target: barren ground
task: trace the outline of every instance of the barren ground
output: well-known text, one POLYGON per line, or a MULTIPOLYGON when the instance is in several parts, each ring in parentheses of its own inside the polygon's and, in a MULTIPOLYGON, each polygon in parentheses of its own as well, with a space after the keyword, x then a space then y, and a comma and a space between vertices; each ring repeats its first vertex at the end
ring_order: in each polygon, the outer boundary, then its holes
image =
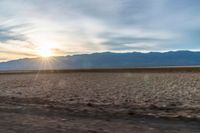
POLYGON ((32 74, 0 74, 0 132, 62 132, 83 133, 87 132, 96 133, 141 133, 172 133, 195 133, 200 132, 200 73, 194 73, 190 72, 180 73, 132 73, 124 72, 120 73, 80 72, 73 72, 71 73, 54 73, 32 74))

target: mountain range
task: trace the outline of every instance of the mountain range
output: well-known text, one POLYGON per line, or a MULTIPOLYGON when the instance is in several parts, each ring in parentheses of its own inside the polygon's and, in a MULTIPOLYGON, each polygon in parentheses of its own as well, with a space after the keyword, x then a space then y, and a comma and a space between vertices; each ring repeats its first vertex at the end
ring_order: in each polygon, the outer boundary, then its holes
POLYGON ((36 70, 41 69, 39 70, 48 69, 53 69, 57 70, 62 69, 86 69, 109 68, 132 68, 145 67, 143 68, 150 67, 158 67, 191 66, 200 66, 200 52, 184 51, 171 51, 167 52, 156 52, 142 53, 138 52, 124 53, 116 53, 106 52, 100 53, 86 54, 74 55, 70 56, 52 57, 47 59, 37 58, 29 58, 9 61, 7 62, 1 62, 0 65, 0 70, 36 70))

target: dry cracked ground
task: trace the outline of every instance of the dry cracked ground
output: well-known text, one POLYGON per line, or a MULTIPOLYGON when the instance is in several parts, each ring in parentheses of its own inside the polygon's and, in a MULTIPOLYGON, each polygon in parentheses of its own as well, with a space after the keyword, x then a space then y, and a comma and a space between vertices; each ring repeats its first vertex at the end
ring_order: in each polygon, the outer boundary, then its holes
POLYGON ((172 133, 195 133, 200 132, 200 73, 184 72, 186 73, 136 73, 120 72, 122 73, 90 72, 74 72, 70 73, 61 73, 9 74, 0 74, 0 132, 26 132, 52 132, 87 133, 172 133))

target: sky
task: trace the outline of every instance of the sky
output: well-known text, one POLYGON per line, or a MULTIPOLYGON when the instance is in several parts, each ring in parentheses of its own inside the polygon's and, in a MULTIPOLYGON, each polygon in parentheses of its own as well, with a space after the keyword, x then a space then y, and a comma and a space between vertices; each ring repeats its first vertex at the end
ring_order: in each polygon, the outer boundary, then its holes
POLYGON ((0 62, 22 58, 30 58, 44 55, 59 56, 63 56, 76 54, 100 52, 108 51, 113 52, 130 52, 134 51, 143 52, 158 51, 181 50, 200 50, 200 0, 0 0, 0 62))

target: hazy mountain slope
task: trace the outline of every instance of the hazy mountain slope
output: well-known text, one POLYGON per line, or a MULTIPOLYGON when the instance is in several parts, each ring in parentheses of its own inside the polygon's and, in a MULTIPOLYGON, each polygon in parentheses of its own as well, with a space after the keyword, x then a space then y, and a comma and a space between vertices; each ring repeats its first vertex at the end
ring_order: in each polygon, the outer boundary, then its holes
POLYGON ((169 52, 161 53, 157 52, 143 53, 136 52, 130 53, 112 53, 108 52, 102 53, 86 54, 70 56, 56 57, 47 61, 38 58, 32 59, 23 59, 0 63, 0 70, 16 70, 49 69, 72 69, 93 68, 124 68, 145 67, 151 67, 172 66, 195 66, 200 65, 200 52, 181 51, 177 51, 175 52, 169 52))

